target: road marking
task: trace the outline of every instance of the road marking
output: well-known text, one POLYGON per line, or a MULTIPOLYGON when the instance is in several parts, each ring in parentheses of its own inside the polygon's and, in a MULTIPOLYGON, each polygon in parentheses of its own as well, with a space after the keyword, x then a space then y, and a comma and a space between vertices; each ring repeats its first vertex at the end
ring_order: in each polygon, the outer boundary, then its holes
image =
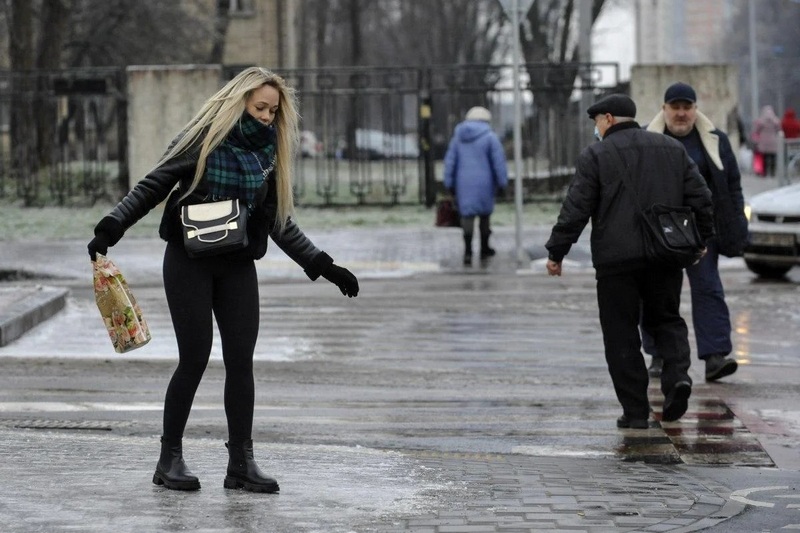
POLYGON ((765 507, 770 508, 774 507, 774 503, 758 501, 749 499, 748 497, 751 493, 778 490, 788 490, 789 486, 770 486, 766 487, 760 487, 738 490, 732 493, 730 498, 741 503, 758 507, 765 507))

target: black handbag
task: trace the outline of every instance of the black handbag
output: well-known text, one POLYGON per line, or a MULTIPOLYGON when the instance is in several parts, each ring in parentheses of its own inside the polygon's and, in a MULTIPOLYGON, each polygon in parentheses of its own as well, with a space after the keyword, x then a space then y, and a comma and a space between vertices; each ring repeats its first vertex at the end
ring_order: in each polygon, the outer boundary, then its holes
POLYGON ((623 175, 622 182, 632 193, 639 211, 645 254, 648 261, 681 269, 696 263, 702 256, 704 245, 698 230, 693 210, 687 206, 669 206, 661 204, 654 204, 646 208, 642 209, 636 190, 628 181, 630 177, 628 167, 623 161, 615 145, 609 141, 611 152, 625 171, 623 175))
POLYGON ((693 211, 690 207, 678 207, 655 204, 641 211, 641 217, 644 228, 645 253, 650 260, 684 269, 698 261, 704 248, 701 244, 702 240, 697 229, 693 211))
POLYGON ((181 218, 184 246, 189 257, 196 258, 218 255, 246 248, 249 243, 247 229, 248 208, 245 202, 234 199, 181 206, 181 218))
MULTIPOLYGON (((187 205, 182 205, 180 214, 183 236, 184 247, 190 258, 208 257, 237 251, 247 248, 250 242, 247 228, 250 211, 245 201, 236 199, 226 200, 187 205)), ((268 174, 274 168, 270 166, 269 170, 263 170, 264 182, 256 193, 253 205, 258 206, 267 196, 269 184, 268 174)))

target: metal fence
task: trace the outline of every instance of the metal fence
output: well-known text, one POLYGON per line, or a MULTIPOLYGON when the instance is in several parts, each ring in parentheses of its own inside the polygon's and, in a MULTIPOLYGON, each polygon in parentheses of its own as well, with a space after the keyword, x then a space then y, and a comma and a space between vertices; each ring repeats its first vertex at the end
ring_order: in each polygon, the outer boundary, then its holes
POLYGON ((21 201, 27 206, 51 204, 60 205, 91 204, 102 198, 115 198, 126 181, 126 107, 124 69, 77 69, 45 72, 0 72, 0 198, 21 201))
MULTIPOLYGON (((296 201, 306 205, 356 205, 431 204, 441 186, 443 157, 453 129, 472 105, 483 105, 493 112, 493 126, 511 155, 513 114, 512 67, 507 65, 474 65, 417 68, 371 67, 297 69, 280 72, 298 92, 302 117, 301 151, 297 162, 296 201)), ((82 69, 69 71, 0 74, 0 199, 32 205, 82 205, 119 197, 127 188, 127 108, 124 69, 82 69)), ((530 64, 522 66, 523 152, 523 177, 527 202, 562 185, 583 142, 579 125, 585 121, 574 91, 604 92, 618 86, 617 64, 569 64, 530 64)), ((230 66, 224 70, 230 78, 242 67, 230 66)))

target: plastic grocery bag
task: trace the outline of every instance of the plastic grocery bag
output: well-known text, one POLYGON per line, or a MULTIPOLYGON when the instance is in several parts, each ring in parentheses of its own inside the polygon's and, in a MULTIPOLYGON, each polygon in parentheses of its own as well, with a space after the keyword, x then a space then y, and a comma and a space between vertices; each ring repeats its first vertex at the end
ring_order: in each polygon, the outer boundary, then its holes
POLYGON ((129 288, 124 277, 113 261, 98 253, 93 264, 93 276, 95 297, 97 305, 116 352, 124 353, 143 346, 149 342, 151 338, 150 332, 141 310, 129 288))

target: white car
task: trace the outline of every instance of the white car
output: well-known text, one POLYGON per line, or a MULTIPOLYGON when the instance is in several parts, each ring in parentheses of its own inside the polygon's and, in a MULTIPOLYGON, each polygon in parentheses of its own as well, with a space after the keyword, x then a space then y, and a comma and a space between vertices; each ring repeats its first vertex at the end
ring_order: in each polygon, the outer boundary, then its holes
POLYGON ((800 264, 800 251, 798 247, 800 242, 800 183, 763 192, 752 197, 749 201, 746 210, 749 222, 749 241, 744 252, 744 259, 747 266, 751 271, 763 277, 772 278, 780 278, 794 266, 800 264))

